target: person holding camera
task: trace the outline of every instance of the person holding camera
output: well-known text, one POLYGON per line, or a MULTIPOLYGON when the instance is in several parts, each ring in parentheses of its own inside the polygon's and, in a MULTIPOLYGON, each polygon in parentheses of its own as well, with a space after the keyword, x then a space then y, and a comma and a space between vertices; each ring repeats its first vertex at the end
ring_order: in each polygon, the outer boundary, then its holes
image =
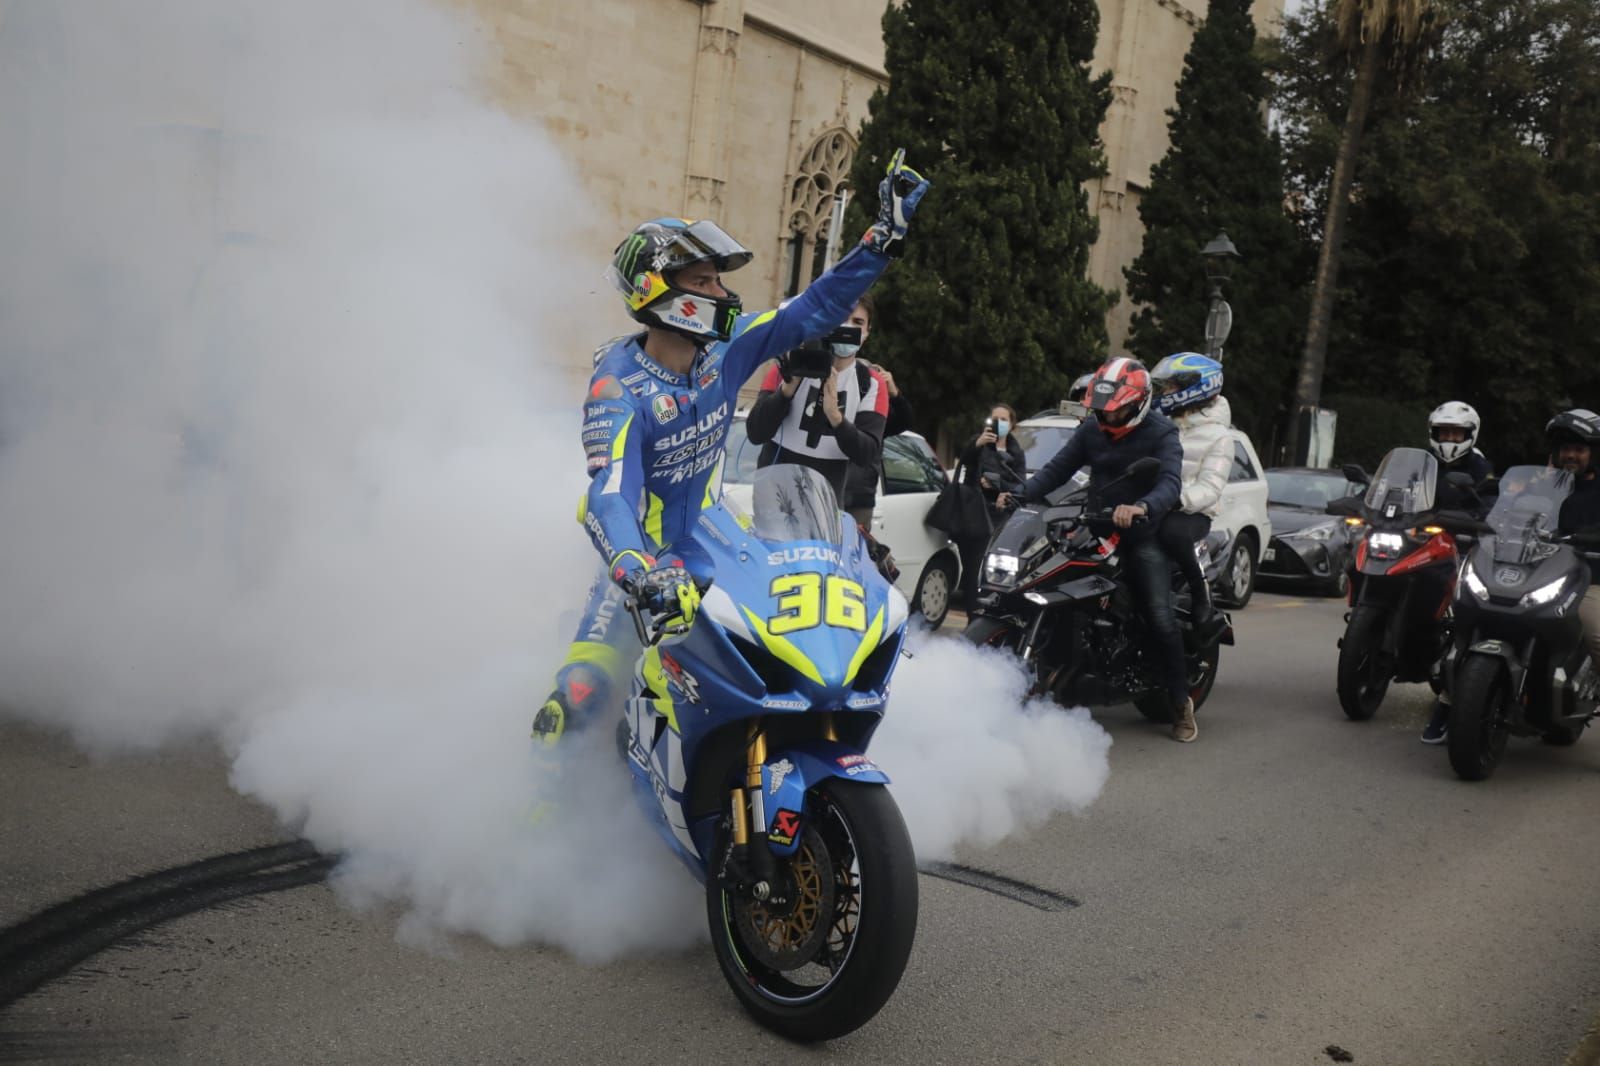
MULTIPOLYGON (((1019 494, 1026 479, 1026 459, 1023 450, 1010 431, 1017 420, 1013 408, 1003 403, 996 403, 991 409, 982 429, 961 453, 956 476, 970 484, 975 476, 988 506, 991 526, 997 528, 1004 520, 1004 513, 997 502, 1002 493, 1019 494)), ((961 587, 964 603, 969 611, 976 602, 982 562, 990 537, 974 531, 958 538, 962 566, 961 587)))
POLYGON ((784 355, 769 369, 760 394, 747 416, 746 427, 750 442, 764 446, 757 461, 760 468, 779 463, 796 463, 816 470, 828 479, 841 506, 846 497, 846 479, 853 464, 878 469, 889 410, 889 388, 880 375, 857 360, 857 352, 870 329, 871 303, 858 300, 842 327, 823 338, 822 346, 805 346, 784 355))

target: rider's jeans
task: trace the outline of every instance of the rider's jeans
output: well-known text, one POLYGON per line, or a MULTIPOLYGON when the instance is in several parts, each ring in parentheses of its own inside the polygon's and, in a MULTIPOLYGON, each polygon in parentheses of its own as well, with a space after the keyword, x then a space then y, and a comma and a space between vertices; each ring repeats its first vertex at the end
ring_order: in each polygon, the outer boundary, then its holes
POLYGON ((1155 652, 1160 662, 1166 684, 1176 709, 1188 698, 1188 681, 1181 634, 1174 611, 1169 559, 1153 535, 1146 535, 1133 542, 1124 539, 1122 547, 1124 563, 1139 598, 1152 633, 1155 652))
POLYGON ((1600 671, 1600 587, 1591 585, 1579 605, 1579 614, 1584 636, 1584 640, 1595 668, 1600 671))

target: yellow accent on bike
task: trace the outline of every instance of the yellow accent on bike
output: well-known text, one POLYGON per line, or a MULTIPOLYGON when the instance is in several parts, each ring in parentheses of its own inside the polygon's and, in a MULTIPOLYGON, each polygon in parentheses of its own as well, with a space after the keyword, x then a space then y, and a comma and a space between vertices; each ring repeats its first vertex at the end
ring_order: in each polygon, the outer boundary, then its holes
POLYGON ((792 643, 783 637, 769 632, 766 626, 758 616, 747 607, 741 607, 753 630, 770 652, 781 661, 787 664, 809 679, 820 685, 825 683, 816 665, 792 643))
POLYGON ((778 635, 816 627, 822 619, 821 575, 815 572, 779 576, 771 581, 769 592, 777 600, 777 612, 768 620, 771 633, 778 635))
POLYGON ((770 583, 769 593, 777 599, 777 613, 769 619, 770 631, 778 635, 813 628, 825 621, 828 626, 862 631, 866 628, 863 586, 852 580, 834 575, 827 578, 824 595, 823 575, 812 572, 778 576, 770 583))
POLYGON ((838 576, 828 576, 826 588, 826 623, 831 626, 862 631, 866 628, 865 590, 862 585, 852 580, 838 576))
POLYGON ((674 703, 669 691, 667 677, 660 658, 660 650, 658 646, 652 646, 645 654, 642 671, 646 683, 652 692, 658 694, 650 699, 657 712, 665 718, 669 728, 675 733, 679 732, 674 703))
POLYGON ((876 614, 872 623, 864 635, 858 648, 847 667, 844 684, 850 684, 855 678, 865 661, 876 648, 881 640, 884 627, 884 610, 881 606, 876 614))

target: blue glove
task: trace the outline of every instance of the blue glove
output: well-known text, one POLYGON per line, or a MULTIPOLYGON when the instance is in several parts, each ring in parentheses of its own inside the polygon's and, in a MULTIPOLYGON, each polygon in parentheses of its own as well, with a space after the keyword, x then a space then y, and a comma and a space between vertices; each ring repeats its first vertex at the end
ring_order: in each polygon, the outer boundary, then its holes
POLYGON ((863 237, 862 244, 889 256, 898 257, 903 251, 903 240, 907 231, 909 221, 930 186, 930 182, 913 169, 904 166, 904 148, 896 150, 879 185, 880 207, 876 220, 863 237))

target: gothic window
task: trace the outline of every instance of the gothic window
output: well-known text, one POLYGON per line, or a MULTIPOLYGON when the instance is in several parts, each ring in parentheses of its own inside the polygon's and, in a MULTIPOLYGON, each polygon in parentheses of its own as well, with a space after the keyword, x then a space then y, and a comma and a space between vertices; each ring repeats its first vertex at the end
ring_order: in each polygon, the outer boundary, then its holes
POLYGON ((805 153, 791 181, 786 212, 786 226, 788 234, 788 269, 784 290, 786 296, 793 296, 822 273, 836 192, 846 184, 856 145, 854 138, 843 128, 836 127, 823 133, 805 153))

